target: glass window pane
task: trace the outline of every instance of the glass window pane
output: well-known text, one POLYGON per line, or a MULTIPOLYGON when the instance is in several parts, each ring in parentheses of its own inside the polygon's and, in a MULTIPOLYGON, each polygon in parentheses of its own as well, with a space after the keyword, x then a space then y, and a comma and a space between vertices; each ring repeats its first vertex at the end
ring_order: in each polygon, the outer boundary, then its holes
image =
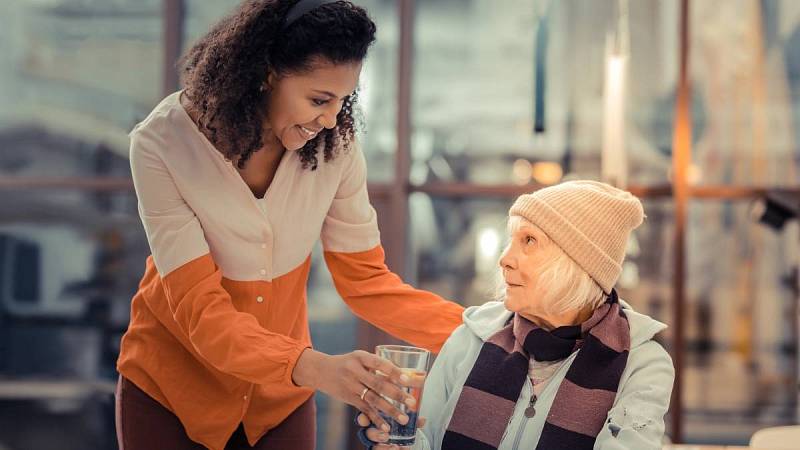
POLYGON ((28 190, 3 192, 0 210, 0 343, 0 442, 9 448, 56 448, 69 450, 116 448, 113 394, 116 383, 116 363, 121 335, 128 325, 131 299, 137 289, 149 249, 138 215, 136 198, 131 191, 115 193, 28 190), (19 427, 21 414, 25 416, 25 427, 19 427))
POLYGON ((464 305, 479 305, 491 299, 499 255, 505 242, 507 213, 513 199, 470 199, 437 197, 418 192, 411 194, 409 201, 409 255, 410 275, 406 280, 421 289, 429 290, 464 305))
POLYGON ((688 240, 686 331, 686 366, 684 373, 685 437, 690 442, 709 442, 746 444, 756 428, 796 423, 797 399, 797 260, 800 234, 796 223, 774 230, 752 220, 750 201, 696 201, 691 204, 687 236, 688 240))
MULTIPOLYGON (((394 176, 394 161, 397 144, 396 134, 397 81, 398 30, 399 26, 396 1, 392 0, 356 0, 354 3, 365 8, 377 27, 377 40, 370 49, 360 77, 359 102, 361 124, 359 138, 368 163, 368 178, 370 182, 390 182, 394 176)), ((201 0, 187 0, 186 11, 185 49, 189 49, 193 42, 207 32, 210 26, 232 10, 240 2, 236 0, 226 0, 218 2, 209 2, 201 0)))
POLYGON ((616 121, 603 111, 606 73, 607 35, 618 27, 617 1, 551 1, 519 0, 504 2, 502 9, 490 0, 417 2, 413 99, 412 182, 449 181, 495 184, 553 183, 565 176, 599 178, 604 131, 621 129, 625 139, 608 145, 615 151, 627 147, 628 182, 636 184, 665 183, 670 164, 671 112, 675 68, 662 61, 673 58, 676 44, 674 2, 646 1, 630 2, 628 27, 630 48, 625 76, 616 76, 607 96, 611 105, 627 105, 627 111, 616 121), (625 96, 615 95, 612 88, 624 88, 625 96))
POLYGON ((49 2, 4 1, 3 13, 0 17, 0 140, 0 173, 8 175, 47 175, 55 167, 61 176, 85 174, 81 169, 57 166, 62 157, 57 155, 47 164, 33 162, 36 148, 55 152, 82 153, 88 157, 102 148, 121 155, 128 155, 127 133, 144 111, 149 109, 160 97, 162 60, 161 31, 161 4, 160 0, 100 2, 60 0, 49 2))
POLYGON ((691 42, 690 65, 693 76, 693 166, 689 176, 695 184, 723 184, 769 186, 797 185, 800 175, 800 155, 797 144, 800 140, 800 20, 797 3, 791 0, 765 0, 746 5, 736 2, 693 2, 691 10, 691 42))
POLYGON ((363 120, 362 132, 360 138, 367 161, 368 169, 368 181, 373 182, 390 182, 394 180, 395 158, 397 147, 397 84, 399 44, 399 23, 398 6, 396 0, 356 0, 355 3, 365 8, 377 26, 377 40, 370 49, 362 70, 359 102, 363 120))
MULTIPOLYGON (((671 200, 651 199, 642 199, 646 220, 631 234, 626 257, 617 287, 620 297, 636 310, 668 325, 673 324, 673 296, 674 250, 674 209, 671 200)), ((658 339, 669 351, 673 336, 670 327, 658 335, 658 339)))
POLYGON ((200 0, 185 0, 184 51, 189 49, 194 42, 208 32, 210 27, 217 21, 233 11, 234 8, 242 2, 239 0, 222 0, 211 2, 200 0))

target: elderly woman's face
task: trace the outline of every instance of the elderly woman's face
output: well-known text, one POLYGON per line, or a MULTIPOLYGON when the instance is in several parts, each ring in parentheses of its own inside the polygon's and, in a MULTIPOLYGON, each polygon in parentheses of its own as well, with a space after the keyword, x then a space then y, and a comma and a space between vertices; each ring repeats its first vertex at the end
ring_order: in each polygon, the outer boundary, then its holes
MULTIPOLYGON (((537 287, 537 275, 546 262, 554 258, 558 250, 543 231, 531 223, 523 219, 517 219, 511 222, 510 231, 510 243, 500 259, 500 263, 506 284, 505 306, 509 311, 518 312, 531 319, 546 319, 548 315, 545 306, 540 303, 539 299, 543 298, 537 287)), ((540 320, 534 320, 543 325, 548 325, 540 320)))

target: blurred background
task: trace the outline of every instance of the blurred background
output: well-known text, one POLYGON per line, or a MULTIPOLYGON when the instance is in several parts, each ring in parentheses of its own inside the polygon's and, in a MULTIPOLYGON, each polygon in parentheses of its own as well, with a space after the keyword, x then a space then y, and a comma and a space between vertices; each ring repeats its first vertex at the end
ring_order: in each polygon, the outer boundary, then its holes
MULTIPOLYGON (((360 0, 378 26, 378 38, 361 75, 362 142, 368 162, 371 197, 378 213, 389 266, 411 283, 469 306, 489 300, 493 272, 503 241, 506 212, 516 195, 571 178, 600 179, 624 186, 643 199, 648 220, 634 234, 620 283, 621 295, 637 309, 671 325, 660 338, 675 360, 678 375, 667 426, 671 441, 693 443, 746 444, 755 429, 798 422, 798 272, 800 229, 795 218, 800 208, 800 1, 786 0, 360 0)), ((235 7, 235 0, 3 0, 0 4, 0 450, 115 449, 113 402, 116 354, 149 250, 139 218, 129 170, 127 132, 165 96, 179 88, 174 62, 211 24, 235 7)), ((389 338, 354 317, 335 292, 318 248, 313 258, 308 300, 315 347, 330 354, 371 348, 389 338)), ((351 409, 318 394, 318 448, 354 448, 351 409)))

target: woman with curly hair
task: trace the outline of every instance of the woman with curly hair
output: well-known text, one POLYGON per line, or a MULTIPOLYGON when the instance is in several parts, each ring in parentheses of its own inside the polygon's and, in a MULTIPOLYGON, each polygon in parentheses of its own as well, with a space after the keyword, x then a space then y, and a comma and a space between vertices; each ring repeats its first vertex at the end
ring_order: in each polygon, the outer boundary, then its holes
POLYGON ((195 44, 183 59, 183 89, 165 98, 131 133, 131 166, 141 217, 151 250, 140 286, 132 301, 130 325, 122 340, 118 363, 117 432, 121 449, 314 449, 315 426, 314 391, 320 391, 356 407, 383 426, 378 410, 404 421, 408 419, 382 397, 406 402, 413 408, 413 399, 398 388, 409 381, 391 364, 363 351, 333 356, 313 350, 308 328, 306 292, 312 246, 321 237, 326 261, 340 295, 355 314, 398 338, 437 352, 461 320, 461 306, 405 284, 385 266, 375 213, 367 196, 365 159, 356 141, 353 114, 362 62, 375 36, 375 26, 364 10, 347 1, 303 0, 246 0, 195 44))

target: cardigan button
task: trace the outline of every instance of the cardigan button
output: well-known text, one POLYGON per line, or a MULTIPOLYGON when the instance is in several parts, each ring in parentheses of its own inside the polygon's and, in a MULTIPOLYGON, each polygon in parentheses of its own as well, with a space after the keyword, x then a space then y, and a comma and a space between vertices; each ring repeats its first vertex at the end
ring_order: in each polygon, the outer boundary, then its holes
POLYGON ((267 272, 266 269, 261 269, 260 272, 261 275, 266 275, 267 272))
POLYGON ((258 296, 256 299, 256 300, 258 303, 262 303, 263 301, 264 300, 262 296, 258 296))

